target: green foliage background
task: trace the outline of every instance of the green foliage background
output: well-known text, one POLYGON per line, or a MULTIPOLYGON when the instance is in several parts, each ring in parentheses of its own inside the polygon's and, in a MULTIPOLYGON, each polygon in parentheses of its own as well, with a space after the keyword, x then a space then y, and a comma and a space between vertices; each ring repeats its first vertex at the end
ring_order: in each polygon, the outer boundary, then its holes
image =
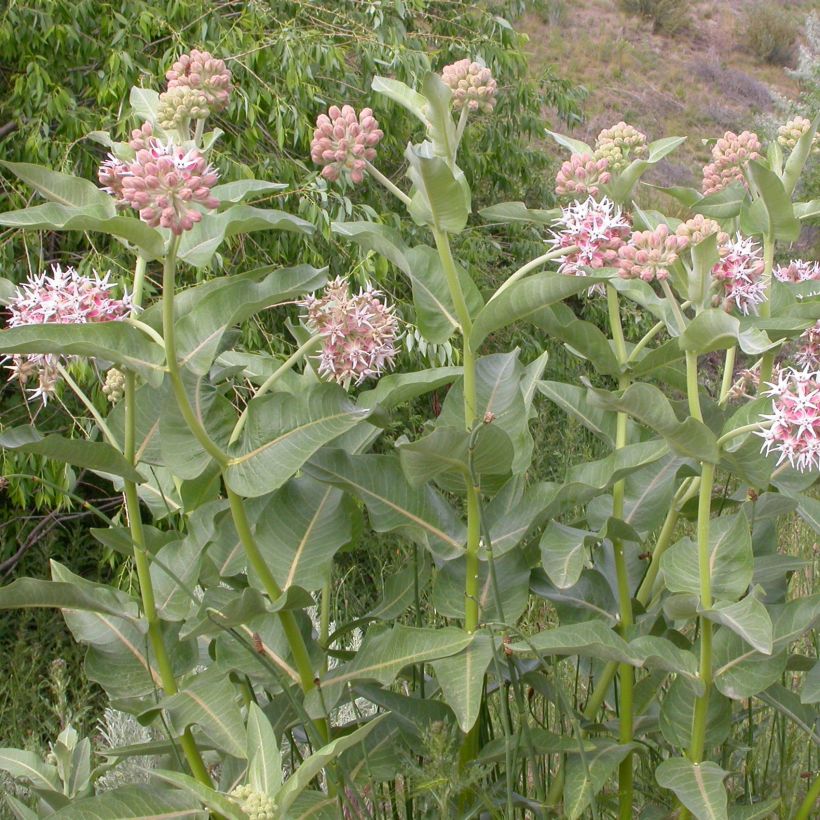
MULTIPOLYGON (((319 228, 311 241, 280 234, 259 234, 235 241, 218 261, 224 272, 238 272, 266 264, 306 262, 373 279, 397 299, 407 295, 382 262, 331 238, 329 224, 339 215, 398 223, 385 194, 370 183, 355 194, 355 206, 338 186, 328 189, 308 159, 314 119, 331 104, 374 105, 369 81, 376 74, 398 77, 413 86, 424 73, 466 56, 483 59, 492 69, 502 91, 490 128, 479 119, 468 131, 461 162, 474 192, 475 210, 492 201, 522 199, 535 208, 552 205, 553 164, 538 144, 545 128, 579 120, 584 92, 550 68, 537 77, 529 76, 525 37, 514 31, 515 18, 534 3, 521 0, 475 3, 458 0, 325 0, 321 2, 172 0, 10 0, 0 12, 0 155, 5 160, 36 163, 93 179, 106 150, 87 135, 101 129, 124 139, 132 126, 126 97, 133 84, 162 90, 165 72, 178 54, 198 46, 228 60, 237 88, 230 107, 215 124, 226 132, 214 156, 224 181, 254 176, 290 184, 277 198, 276 206, 310 220, 319 228)), ((0 501, 0 562, 12 555, 38 519, 26 520, 25 514, 75 505, 66 494, 73 474, 38 457, 5 455, 2 474, 13 476, 0 501)), ((53 261, 115 273, 127 282, 131 273, 119 246, 88 235, 0 231, 0 265, 5 276, 17 282, 53 261)), ((44 619, 21 613, 4 613, 0 621, 0 648, 12 667, 26 668, 29 680, 47 679, 49 661, 70 648, 61 619, 48 615, 56 632, 41 646, 44 619)), ((487 283, 500 281, 509 265, 541 247, 536 235, 522 228, 516 239, 499 242, 484 226, 462 233, 456 253, 487 283)), ((116 560, 82 538, 75 527, 40 542, 13 572, 44 577, 50 553, 87 577, 110 576, 116 560)), ((10 684, 0 696, 3 745, 43 746, 55 733, 32 686, 10 684)), ((404 140, 418 125, 399 106, 379 104, 375 116, 390 126, 380 147, 379 166, 390 177, 401 173, 404 140)), ((4 426, 24 422, 32 410, 23 403, 16 385, 0 386, 0 410, 4 426)), ((0 211, 25 206, 30 195, 25 187, 4 171, 0 175, 0 211)), ((283 344, 274 327, 251 325, 243 330, 242 345, 276 351, 283 344)), ((38 427, 68 432, 73 425, 59 404, 40 412, 38 427)), ((79 675, 79 651, 69 654, 69 674, 79 675)), ((99 488, 83 487, 86 497, 100 497, 99 488)), ((75 690, 84 698, 87 685, 78 679, 75 690)))

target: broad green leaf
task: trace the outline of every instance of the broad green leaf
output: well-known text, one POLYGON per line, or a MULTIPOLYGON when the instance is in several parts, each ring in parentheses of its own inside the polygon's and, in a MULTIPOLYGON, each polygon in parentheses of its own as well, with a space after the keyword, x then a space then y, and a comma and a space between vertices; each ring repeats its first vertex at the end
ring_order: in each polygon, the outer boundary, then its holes
POLYGON ((343 389, 335 385, 322 384, 296 397, 281 393, 263 396, 250 401, 248 419, 241 444, 230 454, 224 480, 233 491, 246 497, 257 497, 280 487, 321 447, 367 418, 372 411, 352 405, 343 389))
POLYGON ((640 178, 650 167, 658 162, 674 150, 685 141, 686 137, 667 137, 654 141, 648 145, 648 154, 646 159, 634 159, 625 170, 616 176, 605 187, 615 202, 624 203, 629 199, 634 188, 640 178))
POLYGON ((419 371, 412 373, 397 373, 383 376, 373 388, 358 394, 358 406, 370 408, 379 406, 387 411, 429 392, 435 391, 455 381, 462 373, 462 367, 443 367, 419 371))
POLYGON ((661 390, 653 385, 642 383, 635 383, 627 388, 620 397, 606 391, 593 388, 588 389, 588 400, 590 404, 597 404, 611 411, 625 412, 639 422, 656 431, 668 442, 670 449, 680 455, 714 463, 720 459, 716 436, 706 425, 690 417, 683 422, 679 421, 669 401, 661 390))
MULTIPOLYGON (((712 519, 709 537, 709 552, 713 595, 718 600, 736 600, 745 593, 752 579, 754 565, 748 520, 742 512, 731 516, 723 516, 712 519)), ((700 581, 698 567, 698 545, 689 537, 682 539, 667 550, 661 558, 660 566, 667 589, 672 592, 700 594, 700 581)))
POLYGON ((17 291, 17 286, 11 281, 3 277, 0 277, 0 304, 5 305, 9 303, 15 298, 17 291))
POLYGON ((417 559, 419 566, 408 566, 385 580, 383 594, 376 606, 367 613, 367 617, 383 621, 392 621, 399 617, 415 602, 417 584, 419 596, 426 587, 430 578, 430 562, 426 553, 420 553, 417 559))
POLYGON ((371 525, 378 532, 398 531, 429 550, 440 559, 449 560, 462 553, 466 538, 464 526, 451 506, 430 487, 413 488, 406 480, 397 457, 385 455, 350 455, 342 451, 325 449, 315 455, 304 467, 305 471, 318 480, 338 486, 350 492, 364 503, 368 510, 371 525))
POLYGON ((207 814, 210 818, 215 813, 227 820, 247 820, 247 815, 240 808, 236 801, 212 788, 201 783, 193 777, 182 772, 160 769, 152 769, 151 774, 154 778, 168 782, 197 799, 198 804, 202 804, 212 811, 207 814))
POLYGON ((510 645, 509 649, 519 655, 530 656, 534 653, 541 655, 579 655, 583 657, 595 657, 601 659, 636 665, 640 664, 640 659, 630 651, 628 644, 601 621, 592 620, 587 622, 556 627, 531 636, 527 642, 518 642, 510 645))
POLYGON ((371 87, 375 92, 380 93, 397 103, 416 116, 426 126, 428 122, 426 111, 428 103, 427 98, 400 81, 380 76, 374 76, 371 82, 371 87))
POLYGON ((781 804, 781 797, 775 797, 764 802, 754 803, 753 805, 737 804, 729 806, 729 820, 768 820, 776 816, 781 804))
POLYGON ((141 120, 155 123, 156 119, 159 102, 159 93, 155 90, 138 86, 133 86, 130 91, 129 102, 133 111, 141 120))
MULTIPOLYGON (((671 746, 686 749, 690 744, 696 693, 690 683, 681 676, 674 680, 661 701, 659 717, 659 727, 664 738, 671 746)), ((709 748, 720 745, 728 736, 731 729, 731 703, 718 692, 712 691, 710 695, 706 720, 705 746, 709 748)))
POLYGON ((313 225, 299 217, 278 210, 257 208, 249 205, 237 204, 224 211, 203 214, 202 219, 189 231, 185 232, 180 243, 178 254, 180 259, 197 268, 207 267, 223 241, 235 235, 264 230, 279 230, 309 234, 314 230, 313 225))
POLYGON ((111 235, 132 245, 149 261, 164 256, 164 240, 160 232, 135 217, 114 214, 106 208, 96 204, 83 207, 65 205, 57 203, 48 203, 25 209, 0 213, 0 225, 29 230, 43 230, 97 232, 111 235))
POLYGON ((165 357, 163 349, 134 326, 121 321, 104 322, 70 325, 54 323, 22 326, 0 330, 0 350, 3 354, 52 353, 95 357, 136 371, 155 384, 160 379, 165 357))
POLYGON ((720 309, 712 308, 703 311, 692 320, 678 339, 681 349, 702 354, 732 347, 737 344, 743 352, 753 355, 758 355, 777 346, 777 343, 769 340, 765 333, 755 328, 741 329, 740 320, 720 309))
POLYGON ((584 155, 593 155, 593 149, 587 144, 581 141, 556 132, 545 129, 546 133, 550 136, 560 145, 568 149, 573 153, 584 155))
POLYGON ((585 277, 569 276, 550 271, 546 271, 520 280, 489 301, 475 318, 470 339, 473 349, 477 350, 489 334, 501 328, 529 318, 534 319, 546 307, 587 289, 594 283, 604 281, 599 277, 585 277))
POLYGON ((247 735, 248 739, 247 757, 248 761, 248 783, 254 790, 274 797, 282 783, 282 761, 276 737, 269 721, 262 709, 252 701, 248 707, 247 735))
POLYGON ((751 190, 751 199, 744 201, 740 215, 740 227, 746 234, 767 236, 786 241, 796 240, 800 232, 800 223, 794 215, 790 198, 780 178, 759 161, 753 159, 747 163, 747 172, 754 184, 751 190))
POLYGON ((199 375, 207 373, 217 353, 224 334, 228 329, 262 310, 318 289, 326 282, 325 272, 307 265, 259 272, 254 271, 238 276, 228 277, 224 286, 206 293, 183 312, 177 312, 176 330, 177 356, 180 365, 199 375))
POLYGON ((688 300, 693 304, 700 307, 706 307, 708 302, 713 281, 711 271, 720 260, 717 242, 717 233, 712 233, 696 244, 690 246, 692 261, 692 268, 688 283, 688 300))
POLYGON ((31 425, 24 425, 0 431, 0 447, 11 451, 42 455, 54 460, 103 473, 120 476, 136 483, 142 483, 143 476, 125 459, 121 453, 108 443, 66 438, 56 434, 44 436, 31 425))
POLYGON ((516 201, 512 202, 505 202, 484 208, 478 212, 482 219, 488 222, 499 223, 518 223, 542 225, 552 225, 561 214, 561 210, 556 208, 548 210, 528 208, 523 202, 516 201))
POLYGON ((802 220, 811 219, 819 215, 820 215, 820 198, 819 198, 806 202, 794 203, 793 207, 795 216, 802 221, 802 220))
POLYGON ((785 670, 787 658, 785 652, 778 651, 775 646, 776 655, 766 655, 750 648, 746 641, 735 632, 729 629, 719 629, 713 639, 713 675, 716 688, 727 697, 738 700, 756 695, 778 681, 785 670))
POLYGON ((39 815, 15 797, 7 792, 2 797, 6 805, 16 820, 39 820, 39 815))
POLYGON ((538 381, 537 388, 542 394, 614 449, 616 420, 613 414, 587 402, 587 388, 562 382, 548 381, 538 381))
POLYGON ((345 751, 354 747, 363 741, 387 716, 381 715, 370 720, 351 733, 336 739, 314 752, 299 765, 278 793, 276 804, 277 810, 282 817, 289 817, 290 809, 297 798, 321 772, 330 762, 336 759, 345 751))
POLYGON ((782 181, 786 195, 791 198, 800 176, 805 165, 814 148, 815 138, 820 120, 820 115, 814 117, 810 127, 800 138, 788 157, 783 170, 782 181))
POLYGON ((786 688, 781 684, 775 683, 764 692, 757 694, 758 699, 771 706, 795 724, 801 731, 805 733, 815 746, 820 746, 820 735, 817 731, 817 709, 801 701, 797 694, 786 688))
MULTIPOLYGON (((502 621, 508 623, 515 623, 526 608, 530 568, 521 551, 514 549, 493 560, 497 584, 493 584, 491 569, 488 559, 479 561, 477 598, 480 622, 502 621), (501 605, 500 612, 498 598, 501 605)), ((434 579, 432 602, 437 612, 446 617, 461 619, 465 618, 466 557, 460 557, 444 563, 434 579)))
POLYGON ((747 196, 747 190, 742 183, 736 182, 713 194, 706 195, 690 208, 695 213, 718 220, 732 219, 740 214, 741 206, 747 196))
POLYGON ((11 162, 0 160, 0 164, 34 189, 39 194, 50 201, 62 205, 83 208, 93 206, 100 216, 106 215, 113 217, 116 212, 114 199, 95 184, 85 179, 46 168, 35 164, 11 162))
POLYGON ((193 678, 177 693, 161 701, 161 705, 172 727, 180 734, 191 725, 198 725, 204 734, 221 750, 235 757, 245 758, 248 748, 247 734, 237 700, 236 690, 223 670, 212 666, 208 673, 203 673, 193 678))
POLYGON ((321 676, 321 690, 324 707, 316 691, 309 692, 306 698, 306 707, 311 715, 322 715, 325 708, 333 708, 347 685, 355 681, 375 681, 385 686, 389 685, 405 667, 451 656, 461 651, 472 642, 472 635, 456 627, 432 628, 417 628, 397 624, 390 626, 370 626, 361 647, 352 661, 335 668, 321 676))
POLYGON ((281 589, 286 590, 294 585, 307 590, 319 590, 329 578, 334 554, 352 538, 351 517, 342 492, 327 484, 322 484, 307 476, 301 476, 290 480, 273 494, 252 523, 259 548, 281 589))
POLYGON ((612 589, 601 573, 595 570, 585 570, 575 585, 563 590, 556 587, 541 570, 536 570, 531 574, 530 587, 533 593, 551 602, 555 608, 562 625, 569 625, 588 621, 592 618, 600 620, 605 624, 612 626, 617 621, 613 613, 618 611, 612 589))
POLYGON ((279 183, 258 179, 241 179, 235 181, 218 184, 211 189, 211 193, 221 204, 236 203, 241 202, 255 195, 284 190, 288 187, 288 183, 279 183))
POLYGON ((498 557, 517 546, 537 523, 543 509, 543 501, 542 486, 535 484, 524 490, 522 476, 510 480, 482 510, 483 519, 490 537, 494 556, 498 557))
POLYGON ((419 145, 408 145, 404 155, 408 163, 407 174, 414 186, 413 201, 409 208, 411 216, 419 224, 428 225, 447 233, 458 233, 465 227, 471 208, 469 189, 461 171, 456 168, 451 168, 445 160, 435 155, 433 144, 426 142, 419 145))
POLYGON ((751 646, 764 654, 768 655, 772 654, 772 622, 764 605, 752 595, 748 595, 740 601, 733 603, 719 601, 710 609, 700 610, 700 615, 733 631, 742 638, 751 646))
POLYGON ((56 767, 44 762, 39 755, 32 752, 13 748, 0 748, 0 769, 15 778, 23 778, 35 788, 43 790, 51 790, 61 793, 63 789, 56 767))
POLYGON ((691 811, 693 815, 701 820, 728 820, 728 798, 723 782, 728 773, 712 762, 692 763, 689 759, 681 758, 668 758, 658 766, 655 773, 658 784, 662 787, 672 790, 684 806, 691 811))
POLYGON ((436 154, 445 158, 449 162, 455 162, 457 150, 457 142, 456 127, 453 119, 452 106, 452 92, 437 73, 427 72, 422 81, 422 89, 427 102, 424 112, 428 120, 428 135, 433 144, 436 154))
POLYGON ((492 637, 487 632, 479 631, 474 633, 470 644, 459 653, 446 658, 434 660, 432 664, 445 701, 453 710, 461 730, 466 733, 470 731, 477 721, 481 706, 484 687, 484 676, 493 656, 494 650, 492 637))
POLYGON ((595 797, 604 786, 618 766, 634 748, 636 744, 619 745, 613 742, 599 742, 597 748, 582 755, 573 756, 566 761, 566 770, 563 797, 563 805, 564 815, 571 820, 581 817, 595 797))
POLYGON ((805 676, 800 698, 802 703, 811 704, 815 704, 820 702, 820 661, 816 661, 813 667, 805 676))
POLYGON ((176 789, 158 788, 156 784, 129 785, 106 792, 102 792, 96 796, 72 801, 70 805, 48 816, 54 818, 72 820, 110 820, 111 818, 139 820, 155 820, 165 818, 194 818, 202 820, 208 815, 202 810, 199 800, 176 789))
POLYGON ((542 566, 553 583, 560 589, 566 589, 573 586, 577 583, 588 560, 590 548, 599 541, 595 533, 567 526, 553 520, 546 527, 540 540, 541 560, 542 566))
POLYGON ((642 660, 641 666, 648 669, 660 669, 681 676, 687 680, 696 694, 702 695, 705 688, 698 672, 698 662, 692 651, 681 648, 668 639, 658 636, 649 635, 636 638, 629 642, 629 648, 632 653, 642 660))
POLYGON ((690 208, 704 198, 702 193, 694 188, 682 186, 675 186, 665 187, 654 185, 647 183, 642 183, 647 187, 666 193, 686 207, 690 208))

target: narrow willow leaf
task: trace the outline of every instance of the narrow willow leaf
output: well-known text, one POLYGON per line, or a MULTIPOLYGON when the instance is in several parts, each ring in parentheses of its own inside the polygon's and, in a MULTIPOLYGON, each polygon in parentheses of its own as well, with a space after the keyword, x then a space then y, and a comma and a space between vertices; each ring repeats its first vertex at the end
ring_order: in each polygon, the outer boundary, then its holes
POLYGON ((248 783, 254 790, 274 797, 282 783, 282 761, 276 737, 270 722, 260 707, 252 701, 248 707, 247 735, 248 739, 247 757, 249 762, 248 767, 248 783))
POLYGON ((461 554, 466 540, 466 532, 464 526, 450 505, 430 487, 414 488, 406 481, 397 457, 373 454, 352 456, 342 451, 326 449, 315 455, 305 466, 305 471, 318 480, 333 484, 349 491, 366 505, 373 528, 379 532, 397 531, 404 534, 443 560, 449 560, 461 554))
POLYGON ((94 207, 110 216, 114 216, 116 212, 113 198, 95 184, 85 179, 46 168, 35 164, 0 161, 0 165, 6 168, 44 197, 52 202, 67 206, 75 206, 79 208, 94 207))
MULTIPOLYGON (((711 520, 709 543, 710 563, 713 596, 719 600, 734 601, 746 592, 753 576, 754 564, 748 520, 742 512, 731 516, 722 516, 711 520)), ((691 538, 684 538, 668 549, 661 558, 660 564, 667 590, 700 595, 700 582, 698 566, 698 546, 691 538)))
MULTIPOLYGON (((107 208, 97 204, 82 207, 60 204, 53 202, 25 209, 0 213, 0 225, 16 228, 31 230, 73 231, 96 232, 113 236, 128 243, 139 250, 140 254, 149 261, 164 256, 164 240, 162 234, 137 218, 115 214, 107 208)), ((103 194, 107 199, 111 199, 107 194, 103 194)))
POLYGON ((239 203, 223 211, 204 214, 199 222, 182 236, 178 253, 180 259, 197 268, 207 267, 221 244, 231 236, 263 230, 279 230, 309 234, 313 232, 313 225, 305 220, 282 211, 271 209, 262 209, 239 203))
POLYGON ((119 476, 139 484, 144 480, 141 474, 124 458, 122 454, 108 443, 66 438, 56 434, 44 436, 30 424, 0 431, 0 447, 14 452, 31 453, 46 456, 47 458, 106 474, 119 476))
POLYGON ((281 393, 264 396, 251 401, 242 443, 230 456, 224 479, 233 491, 246 497, 258 497, 281 486, 321 447, 355 426, 370 415, 370 410, 357 407, 350 402, 345 391, 336 385, 322 384, 296 397, 281 393))
POLYGON ((692 812, 694 816, 703 820, 728 820, 728 798, 723 782, 728 773, 712 762, 693 763, 685 758, 671 758, 662 762, 656 769, 656 780, 661 787, 672 790, 684 806, 692 812))
MULTIPOLYGON (((162 701, 161 706, 173 728, 180 734, 191 725, 198 725, 205 735, 221 750, 235 757, 245 759, 248 748, 247 734, 237 700, 236 690, 222 670, 213 667, 208 671, 193 678, 178 692, 162 701)), ((147 714, 151 714, 155 710, 149 710, 147 714)))
POLYGON ((484 676, 493 656, 494 650, 492 637, 487 632, 479 631, 474 633, 471 643, 463 650, 456 655, 432 661, 432 665, 446 702, 453 710, 461 730, 467 734, 475 724, 479 716, 484 688, 484 676))
POLYGON ((134 326, 118 321, 70 325, 53 323, 37 325, 28 325, 0 330, 0 351, 4 354, 55 353, 65 355, 91 356, 135 370, 155 384, 160 380, 165 357, 163 349, 134 326))
POLYGON ((70 805, 48 816, 55 818, 75 820, 106 820, 113 817, 134 820, 148 820, 160 818, 189 818, 203 820, 206 816, 198 799, 177 789, 159 788, 154 784, 149 785, 131 785, 104 792, 92 797, 71 801, 70 805))
POLYGON ((620 745, 613 742, 599 743, 596 749, 585 754, 571 757, 567 761, 563 797, 564 815, 571 820, 581 817, 587 808, 621 762, 635 748, 635 744, 620 745))
POLYGON ((755 649, 767 655, 772 654, 773 638, 773 630, 772 623, 765 606, 751 594, 736 603, 716 602, 713 608, 699 611, 704 617, 729 629, 736 633, 755 649))
MULTIPOLYGON (((659 727, 664 738, 671 746, 683 749, 688 748, 691 742, 692 718, 695 706, 696 692, 690 682, 681 676, 674 680, 661 701, 659 717, 659 727)), ((712 691, 710 695, 706 719, 706 728, 705 745, 709 748, 719 745, 727 738, 730 731, 732 710, 730 701, 718 692, 712 691)))
POLYGON ((493 299, 479 312, 475 319, 470 339, 473 350, 477 349, 490 333, 519 321, 533 318, 542 311, 545 307, 588 289, 592 284, 605 280, 600 277, 578 277, 568 276, 551 271, 546 271, 520 280, 493 299))
POLYGON ((560 209, 556 208, 548 210, 528 208, 524 202, 518 201, 500 203, 485 208, 479 211, 479 216, 487 222, 510 224, 511 223, 518 223, 542 225, 552 225, 561 214, 560 209))
MULTIPOLYGON (((355 681, 375 681, 385 686, 391 683, 405 667, 451 656, 461 651, 472 642, 472 635, 456 627, 446 627, 437 629, 409 627, 399 624, 388 627, 373 626, 368 630, 361 647, 353 660, 322 675, 321 685, 322 699, 327 708, 333 708, 347 685, 355 681)), ((306 697, 306 707, 312 716, 324 714, 324 707, 314 689, 306 697)))

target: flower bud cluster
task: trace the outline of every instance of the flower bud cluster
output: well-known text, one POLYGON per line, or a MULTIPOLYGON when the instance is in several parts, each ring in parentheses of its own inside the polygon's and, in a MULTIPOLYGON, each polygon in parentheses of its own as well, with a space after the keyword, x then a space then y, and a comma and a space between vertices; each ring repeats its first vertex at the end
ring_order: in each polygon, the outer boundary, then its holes
POLYGON ((203 95, 210 112, 217 112, 227 107, 232 87, 232 76, 224 61, 214 57, 208 52, 193 49, 190 53, 181 55, 166 74, 169 90, 180 88, 184 88, 199 92, 203 95))
POLYGON ((106 372, 106 376, 102 388, 103 393, 111 404, 115 404, 123 397, 125 389, 125 377, 124 373, 116 368, 112 367, 106 372))
MULTIPOLYGON (((562 210, 561 216, 556 220, 551 243, 556 248, 577 248, 559 257, 559 273, 578 276, 587 276, 585 268, 597 269, 618 266, 618 250, 623 246, 631 231, 629 220, 614 203, 605 197, 599 202, 590 196, 585 202, 576 201, 562 210)), ((590 294, 604 290, 599 285, 590 289, 590 294)))
POLYGON ((750 160, 760 158, 762 148, 758 136, 750 131, 745 131, 738 135, 728 130, 722 138, 718 139, 712 150, 713 161, 704 167, 703 174, 702 190, 705 195, 715 193, 738 181, 745 185, 745 180, 743 174, 743 165, 750 160))
MULTIPOLYGON (((128 164, 119 181, 121 202, 139 211, 140 218, 151 226, 167 228, 177 236, 190 229, 203 218, 201 212, 193 207, 195 203, 211 210, 219 206, 219 200, 212 195, 211 190, 218 180, 217 172, 208 164, 206 158, 196 149, 187 150, 176 145, 171 141, 164 143, 152 138, 145 149, 138 150, 134 161, 128 164)), ((112 184, 107 190, 116 190, 112 184)))
POLYGON ((241 810, 252 820, 273 820, 277 816, 273 799, 265 793, 256 791, 249 785, 237 786, 229 795, 239 802, 241 810))
POLYGON ((608 160, 609 170, 613 173, 619 173, 627 167, 631 157, 641 157, 647 154, 647 144, 646 135, 622 121, 610 128, 602 130, 596 139, 594 157, 598 159, 604 158, 608 160))
POLYGON ((668 225, 660 224, 653 230, 639 231, 632 233, 628 243, 618 249, 618 263, 621 277, 626 279, 639 278, 646 282, 666 280, 669 275, 669 269, 679 257, 680 253, 688 246, 689 241, 686 237, 671 233, 668 225))
POLYGON ((380 292, 369 287, 351 296, 346 281, 341 276, 328 284, 322 297, 313 294, 298 303, 307 309, 306 324, 311 331, 320 334, 323 340, 322 350, 318 357, 320 374, 348 388, 351 383, 360 384, 369 377, 375 377, 392 364, 396 354, 395 342, 398 334, 398 321, 391 307, 380 301, 380 292))
MULTIPOLYGON (((95 271, 93 278, 79 274, 72 266, 64 270, 58 265, 53 265, 51 275, 45 273, 32 277, 20 286, 8 306, 10 328, 48 323, 79 324, 120 320, 126 317, 131 309, 130 297, 126 294, 120 299, 113 297, 111 291, 116 285, 109 281, 110 274, 101 277, 95 271)), ((65 357, 56 354, 11 355, 12 364, 9 369, 24 385, 32 376, 38 380, 38 385, 32 393, 33 398, 40 397, 44 404, 59 380, 57 366, 65 357)))
POLYGON ((131 133, 131 138, 128 143, 129 147, 135 152, 149 148, 150 144, 154 137, 153 126, 150 121, 146 121, 137 129, 133 129, 131 133))
MULTIPOLYGON (((782 126, 779 127, 777 140, 780 145, 788 151, 793 151, 801 137, 811 129, 811 122, 806 118, 800 116, 796 116, 788 121, 782 126)), ((817 152, 820 148, 820 134, 815 133, 812 143, 812 151, 817 152)))
POLYGON ((804 471, 820 469, 820 372, 809 369, 800 370, 785 367, 778 375, 777 382, 768 384, 771 389, 764 394, 773 398, 772 414, 763 414, 761 418, 772 422, 771 427, 758 433, 764 440, 762 450, 768 454, 773 451, 779 453, 778 465, 787 460, 794 469, 804 471))
POLYGON ((803 368, 807 368, 813 370, 820 370, 820 320, 815 325, 809 328, 799 337, 798 342, 799 347, 795 355, 795 359, 803 368))
POLYGON ((319 114, 311 145, 311 157, 314 163, 324 166, 321 173, 323 177, 332 182, 342 176, 354 183, 359 183, 363 180, 367 161, 372 161, 376 155, 375 147, 383 136, 370 108, 363 109, 358 116, 352 106, 344 105, 341 109, 332 105, 327 114, 319 114))
POLYGON ((608 183, 612 176, 609 170, 609 161, 605 158, 597 159, 589 154, 581 154, 573 153, 569 159, 563 163, 556 177, 556 194, 560 196, 597 196, 601 186, 608 183))
POLYGON ((774 277, 782 282, 791 283, 795 283, 820 280, 820 263, 804 260, 793 260, 787 265, 780 265, 774 268, 773 273, 774 277))
POLYGON ((729 235, 721 229, 719 223, 698 213, 696 216, 688 220, 677 227, 675 233, 679 236, 685 237, 688 241, 690 247, 698 244, 703 241, 709 236, 713 234, 717 234, 717 243, 719 252, 723 255, 725 251, 725 246, 729 241, 729 235))
POLYGON ((210 113, 207 96, 200 90, 184 86, 176 86, 160 95, 157 111, 157 121, 160 127, 167 131, 186 127, 191 120, 206 119, 210 113))
POLYGON ((468 59, 463 59, 443 68, 441 75, 442 81, 452 90, 453 110, 459 111, 466 106, 469 111, 478 111, 484 113, 491 113, 496 103, 497 83, 488 68, 468 59))
POLYGON ((765 285, 762 279, 765 265, 759 246, 750 238, 745 238, 738 234, 735 239, 724 245, 725 252, 720 260, 711 270, 712 277, 723 286, 722 308, 728 312, 735 306, 745 315, 757 312, 757 306, 766 300, 765 285))

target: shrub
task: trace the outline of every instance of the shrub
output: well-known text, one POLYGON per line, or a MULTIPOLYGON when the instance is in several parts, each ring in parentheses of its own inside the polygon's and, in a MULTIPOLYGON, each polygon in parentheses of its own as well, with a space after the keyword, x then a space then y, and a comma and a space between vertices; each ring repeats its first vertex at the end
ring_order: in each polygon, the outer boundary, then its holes
POLYGON ((794 59, 798 29, 795 20, 780 7, 776 7, 769 4, 759 4, 747 10, 744 28, 745 41, 752 54, 761 61, 775 65, 789 65, 794 59))
POLYGON ((653 33, 671 36, 681 31, 687 27, 690 21, 688 0, 619 0, 619 5, 625 12, 647 18, 653 22, 653 33))

